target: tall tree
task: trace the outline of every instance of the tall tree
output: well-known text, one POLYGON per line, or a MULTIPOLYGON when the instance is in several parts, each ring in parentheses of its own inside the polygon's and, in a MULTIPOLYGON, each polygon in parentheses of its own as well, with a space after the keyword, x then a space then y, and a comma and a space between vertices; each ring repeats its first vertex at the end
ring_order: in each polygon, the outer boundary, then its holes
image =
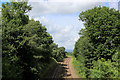
POLYGON ((22 46, 23 47, 18 49, 19 53, 18 55, 23 63, 25 63, 21 65, 24 66, 24 71, 23 75, 25 75, 24 78, 25 79, 31 78, 35 79, 39 79, 42 76, 40 76, 42 73, 42 69, 43 71, 45 67, 46 69, 45 65, 46 67, 46 64, 50 62, 50 58, 52 54, 51 53, 52 49, 51 51, 50 45, 53 41, 52 42, 52 38, 49 33, 46 32, 46 30, 45 26, 42 26, 39 21, 30 20, 27 25, 24 26, 23 30, 25 34, 24 33, 25 37, 26 43, 22 46))
POLYGON ((80 31, 79 35, 81 35, 81 36, 77 42, 76 41, 75 47, 73 51, 73 53, 77 60, 82 64, 83 64, 82 67, 84 67, 85 71, 83 71, 87 74, 83 74, 87 77, 85 78, 111 78, 111 76, 117 78, 118 78, 118 70, 120 70, 119 66, 118 65, 119 58, 115 56, 119 56, 118 51, 119 51, 118 47, 120 46, 120 36, 119 38, 120 32, 120 13, 114 9, 113 8, 109 9, 109 8, 104 6, 102 7, 94 7, 94 8, 81 13, 80 13, 79 17, 80 19, 78 20, 81 20, 85 22, 84 24, 85 28, 80 31), (109 69, 108 67, 109 65, 109 69), (107 63, 109 64, 106 64, 107 63))
POLYGON ((116 11, 116 10, 112 8, 113 9, 110 9, 106 7, 96 7, 92 9, 87 11, 83 12, 79 15, 80 19, 80 20, 85 21, 85 26, 88 33, 89 39, 90 37, 90 42, 93 43, 95 50, 96 48, 95 55, 96 53, 99 57, 100 58, 111 59, 113 54, 116 52, 116 48, 120 45, 120 36, 119 38, 120 32, 120 16, 119 11, 116 11))
POLYGON ((22 77, 21 73, 22 73, 23 70, 18 63, 19 62, 19 58, 17 56, 18 52, 18 48, 25 43, 21 44, 21 43, 23 40, 23 33, 25 33, 21 30, 24 25, 28 23, 29 18, 26 14, 30 9, 31 11, 31 7, 27 5, 27 2, 18 2, 20 3, 14 2, 12 2, 8 3, 8 1, 5 5, 3 2, 2 7, 2 55, 3 63, 2 61, 3 68, 2 66, 3 70, 3 79, 17 79, 15 78, 21 79, 22 77))

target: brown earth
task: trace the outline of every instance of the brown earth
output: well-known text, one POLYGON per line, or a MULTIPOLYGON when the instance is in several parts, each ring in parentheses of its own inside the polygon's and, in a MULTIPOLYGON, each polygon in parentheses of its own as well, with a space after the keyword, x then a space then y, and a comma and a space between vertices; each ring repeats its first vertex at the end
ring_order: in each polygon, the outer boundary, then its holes
POLYGON ((72 78, 79 78, 77 74, 76 75, 75 70, 72 64, 72 59, 71 61, 72 57, 70 57, 69 65, 70 67, 69 66, 70 69, 72 78))
POLYGON ((77 78, 79 78, 77 74, 76 74, 73 66, 72 63, 71 58, 72 60, 72 56, 71 56, 67 58, 64 58, 64 60, 60 62, 57 64, 56 64, 55 68, 52 69, 52 71, 50 71, 48 78, 51 78, 53 80, 57 80, 61 78, 67 80, 75 80, 73 79, 77 80, 77 78))

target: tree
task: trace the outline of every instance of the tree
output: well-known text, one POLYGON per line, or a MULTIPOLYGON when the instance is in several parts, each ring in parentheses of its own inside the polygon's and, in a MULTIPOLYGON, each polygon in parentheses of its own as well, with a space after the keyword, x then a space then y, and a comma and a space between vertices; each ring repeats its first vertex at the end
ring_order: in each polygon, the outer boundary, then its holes
POLYGON ((119 38, 120 32, 119 34, 120 30, 120 22, 119 24, 120 20, 119 21, 120 16, 119 11, 115 11, 115 9, 111 8, 113 9, 110 9, 106 7, 94 7, 93 9, 83 12, 79 15, 80 19, 80 20, 85 21, 85 26, 88 33, 89 38, 91 43, 93 43, 95 50, 95 55, 96 53, 99 57, 97 58, 105 58, 107 61, 107 59, 111 59, 113 54, 116 52, 116 48, 120 45, 120 36, 119 38))
POLYGON ((52 58, 53 56, 56 60, 58 56, 57 57, 57 53, 58 45, 54 43, 53 42, 50 46, 52 50, 52 58))
POLYGON ((3 27, 2 34, 3 34, 2 37, 2 49, 3 53, 2 57, 3 75, 3 80, 10 79, 24 80, 29 79, 38 79, 42 76, 41 75, 46 68, 47 67, 46 65, 50 63, 51 51, 52 51, 49 45, 52 43, 53 43, 52 36, 51 37, 49 33, 47 33, 45 26, 42 26, 39 21, 29 20, 29 16, 25 14, 32 8, 26 3, 28 2, 9 2, 11 3, 2 4, 2 29, 3 27))
POLYGON ((84 27, 85 25, 85 29, 82 29, 79 34, 81 36, 77 42, 76 41, 75 47, 73 53, 77 60, 82 64, 84 64, 81 66, 86 68, 85 69, 86 75, 85 73, 86 78, 118 78, 118 70, 120 70, 119 68, 118 61, 119 63, 119 58, 114 56, 120 55, 118 53, 119 49, 118 48, 120 45, 120 36, 119 38, 120 32, 120 15, 119 11, 116 11, 116 10, 112 8, 110 9, 106 7, 94 7, 94 8, 81 13, 80 13, 79 17, 80 19, 78 20, 81 20, 85 22, 84 27), (106 68, 109 66, 111 68, 106 68), (115 69, 115 73, 114 71, 115 69), (107 63, 109 64, 106 64, 107 63))
POLYGON ((51 52, 52 51, 50 47, 50 44, 53 43, 52 38, 49 33, 46 32, 47 28, 46 30, 45 26, 42 26, 39 21, 30 20, 27 25, 25 25, 23 29, 25 37, 26 42, 24 46, 23 44, 22 48, 19 48, 18 52, 19 50, 19 52, 18 56, 22 59, 21 60, 24 64, 21 65, 24 66, 24 71, 23 76, 24 74, 24 79, 29 79, 27 78, 34 79, 39 79, 41 77, 42 71, 45 71, 43 70, 47 67, 46 64, 48 64, 50 62, 51 52))
POLYGON ((58 61, 62 60, 65 56, 66 58, 66 53, 68 52, 66 52, 64 47, 57 47, 59 46, 54 43, 53 43, 50 45, 52 49, 52 57, 56 59, 58 61))
POLYGON ((27 2, 18 2, 20 3, 14 2, 12 2, 8 3, 8 1, 5 5, 3 2, 2 7, 2 55, 3 63, 2 61, 3 74, 3 78, 1 79, 22 79, 22 75, 21 75, 23 70, 21 66, 18 64, 20 60, 18 56, 17 58, 18 50, 18 48, 21 47, 21 43, 23 42, 23 33, 25 33, 21 30, 24 25, 28 23, 29 17, 26 15, 24 14, 27 13, 30 9, 31 11, 31 7, 27 5, 27 2))

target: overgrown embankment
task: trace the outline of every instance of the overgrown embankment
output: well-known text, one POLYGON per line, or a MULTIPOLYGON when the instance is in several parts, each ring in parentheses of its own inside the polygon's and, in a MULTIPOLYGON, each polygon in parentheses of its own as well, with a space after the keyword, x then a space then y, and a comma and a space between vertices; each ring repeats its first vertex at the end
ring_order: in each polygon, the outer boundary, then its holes
POLYGON ((72 58, 72 63, 75 70, 75 72, 78 76, 78 77, 82 78, 86 78, 85 73, 85 69, 84 64, 81 63, 77 60, 76 59, 73 55, 72 58))
POLYGON ((120 32, 120 12, 112 8, 104 7, 106 6, 100 7, 100 6, 98 7, 94 7, 94 8, 80 13, 79 18, 81 19, 78 19, 84 22, 84 24, 85 28, 80 30, 79 34, 80 36, 80 38, 76 41, 75 46, 73 52, 73 54, 75 58, 73 59, 74 61, 73 63, 78 73, 81 77, 90 78, 103 78, 108 79, 110 78, 114 80, 115 79, 120 79, 120 66, 119 68, 120 64, 119 65, 120 60, 119 55, 120 57, 120 36, 119 38, 120 32))

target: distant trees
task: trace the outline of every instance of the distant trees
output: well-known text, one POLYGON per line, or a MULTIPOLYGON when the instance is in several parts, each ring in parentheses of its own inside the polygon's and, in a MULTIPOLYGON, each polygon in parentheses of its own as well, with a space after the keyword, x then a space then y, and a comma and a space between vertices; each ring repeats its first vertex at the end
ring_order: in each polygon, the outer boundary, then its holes
POLYGON ((86 68, 86 74, 85 74, 87 78, 118 78, 118 70, 120 70, 119 67, 118 62, 120 59, 116 56, 118 56, 118 52, 120 45, 120 36, 119 38, 120 32, 120 13, 114 9, 110 9, 106 7, 94 7, 94 8, 81 13, 80 12, 79 18, 80 16, 80 20, 84 21, 85 23, 84 22, 85 29, 82 29, 79 34, 82 36, 78 40, 75 45, 74 51, 73 53, 76 58, 77 59, 78 59, 80 63, 83 63, 85 68, 86 68), (104 68, 104 69, 101 68, 105 67, 104 68), (109 64, 106 64, 107 63, 109 64))
POLYGON ((11 3, 2 4, 2 78, 3 76, 2 80, 26 80, 28 79, 33 80, 37 80, 41 78, 44 73, 44 72, 49 66, 50 62, 52 58, 50 57, 52 57, 58 60, 63 59, 63 58, 65 55, 65 48, 62 47, 60 48, 57 47, 56 44, 53 43, 52 36, 48 33, 46 28, 44 27, 46 26, 42 26, 39 21, 34 21, 34 19, 30 20, 29 21, 29 17, 26 13, 30 11, 32 9, 30 5, 27 4, 27 2, 9 2, 11 3), (58 50, 55 53, 54 49, 58 50), (53 45, 53 47, 51 47, 52 45, 53 45), (54 48, 54 44, 55 46, 54 48))
POLYGON ((64 47, 58 47, 58 45, 57 45, 54 43, 50 45, 52 49, 52 57, 53 57, 58 61, 62 60, 65 56, 66 57, 67 52, 66 52, 64 47))

